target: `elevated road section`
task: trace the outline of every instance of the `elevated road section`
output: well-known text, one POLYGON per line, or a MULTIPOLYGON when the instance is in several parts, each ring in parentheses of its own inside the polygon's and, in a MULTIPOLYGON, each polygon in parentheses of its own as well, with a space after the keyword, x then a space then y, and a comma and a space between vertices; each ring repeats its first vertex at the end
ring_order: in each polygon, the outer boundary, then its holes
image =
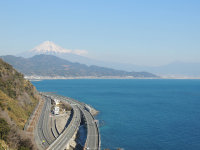
POLYGON ((74 113, 74 117, 73 118, 68 126, 60 136, 49 146, 48 150, 61 150, 65 149, 70 140, 74 135, 77 131, 80 125, 81 119, 80 111, 78 107, 76 106, 72 106, 73 108, 74 113))
POLYGON ((87 111, 82 109, 82 112, 86 120, 87 130, 87 137, 86 141, 85 146, 86 149, 97 150, 99 149, 99 142, 100 144, 99 137, 98 128, 96 123, 94 119, 91 114, 87 111))
POLYGON ((38 146, 38 149, 60 150, 66 149, 66 146, 69 145, 70 140, 74 138, 75 137, 80 125, 81 119, 81 113, 79 107, 75 105, 72 105, 72 116, 68 121, 67 125, 64 129, 62 133, 59 136, 58 134, 55 127, 55 123, 53 122, 52 118, 48 117, 50 116, 51 106, 51 100, 54 98, 44 94, 41 95, 43 96, 45 101, 44 106, 41 113, 36 130, 35 139, 38 146))
POLYGON ((66 101, 71 104, 72 107, 76 106, 77 109, 78 107, 80 111, 83 115, 85 122, 87 130, 87 137, 86 142, 84 148, 84 149, 99 150, 100 150, 101 141, 100 140, 100 135, 99 131, 98 126, 93 117, 86 107, 86 105, 85 104, 70 98, 61 96, 51 93, 45 93, 45 94, 53 99, 55 98, 60 100, 62 101, 66 101))

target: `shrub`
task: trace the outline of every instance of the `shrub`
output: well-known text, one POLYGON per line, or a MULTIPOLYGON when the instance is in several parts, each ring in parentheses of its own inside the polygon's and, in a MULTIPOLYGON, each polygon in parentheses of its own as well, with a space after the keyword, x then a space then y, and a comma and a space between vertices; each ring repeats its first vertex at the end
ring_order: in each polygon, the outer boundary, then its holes
POLYGON ((32 143, 30 139, 21 139, 19 143, 18 149, 21 150, 32 150, 33 148, 33 147, 32 143))
POLYGON ((10 112, 11 111, 11 107, 8 106, 7 108, 10 112))
POLYGON ((0 118, 0 137, 1 139, 6 141, 7 139, 8 134, 10 130, 10 128, 7 122, 2 118, 0 118))

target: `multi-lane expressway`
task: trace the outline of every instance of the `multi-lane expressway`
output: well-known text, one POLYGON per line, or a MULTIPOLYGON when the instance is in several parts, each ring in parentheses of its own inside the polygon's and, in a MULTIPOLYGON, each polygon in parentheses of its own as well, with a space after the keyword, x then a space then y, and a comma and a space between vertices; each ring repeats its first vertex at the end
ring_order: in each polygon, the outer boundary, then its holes
POLYGON ((70 98, 65 97, 52 94, 51 95, 52 97, 65 101, 69 102, 72 105, 77 105, 79 108, 85 119, 85 123, 87 126, 87 137, 85 145, 85 149, 98 150, 100 149, 100 135, 97 124, 96 123, 92 115, 91 114, 86 108, 85 104, 70 98))
POLYGON ((49 98, 45 98, 45 102, 39 119, 36 129, 35 136, 36 134, 35 139, 37 144, 38 142, 40 149, 43 148, 47 148, 55 139, 55 138, 52 133, 51 130, 50 126, 49 115, 51 107, 51 100, 49 98))
POLYGON ((72 120, 71 120, 69 125, 68 126, 60 136, 48 147, 48 150, 60 150, 65 149, 66 145, 73 136, 74 134, 77 130, 80 124, 81 118, 80 112, 78 107, 76 106, 72 106, 74 111, 74 116, 72 120))
POLYGON ((80 125, 81 119, 82 116, 84 118, 87 131, 87 136, 86 141, 84 147, 84 149, 96 150, 100 150, 100 135, 98 127, 93 117, 90 112, 86 109, 85 104, 70 98, 65 97, 53 94, 54 93, 42 93, 42 94, 46 101, 40 117, 36 131, 36 141, 38 141, 37 138, 38 138, 40 142, 35 142, 40 144, 38 144, 39 148, 43 149, 56 150, 62 150, 66 148, 66 146, 69 142, 69 141, 78 129, 80 125), (72 107, 73 114, 70 122, 68 125, 61 134, 56 137, 54 133, 55 132, 56 132, 54 128, 51 126, 49 126, 49 116, 51 105, 50 99, 58 99, 61 101, 65 102, 67 101, 72 107))

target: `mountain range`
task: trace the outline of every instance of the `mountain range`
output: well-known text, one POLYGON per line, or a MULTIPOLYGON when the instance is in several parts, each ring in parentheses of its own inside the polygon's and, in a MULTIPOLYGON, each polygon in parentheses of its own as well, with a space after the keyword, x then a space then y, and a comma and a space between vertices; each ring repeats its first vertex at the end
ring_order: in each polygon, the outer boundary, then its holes
POLYGON ((65 49, 61 47, 50 41, 46 41, 41 44, 30 50, 22 53, 17 56, 19 56, 27 58, 33 57, 33 56, 42 54, 49 55, 57 56, 58 57, 75 63, 79 63, 84 64, 90 66, 92 65, 105 67, 108 68, 112 68, 118 70, 124 70, 128 72, 136 71, 137 72, 144 72, 142 71, 150 72, 157 75, 161 76, 170 77, 200 77, 200 70, 197 68, 200 68, 200 63, 193 63, 187 62, 189 63, 183 62, 174 62, 166 65, 156 66, 142 66, 126 63, 120 62, 122 63, 110 62, 106 62, 89 58, 82 55, 86 52, 83 50, 73 50, 65 49))
POLYGON ((103 67, 95 66, 96 65, 88 66, 83 64, 71 62, 52 55, 48 55, 40 54, 41 55, 36 55, 30 58, 26 58, 13 56, 12 55, 2 56, 1 57, 3 60, 12 65, 19 71, 27 76, 39 76, 58 77, 56 76, 65 77, 116 77, 137 78, 152 78, 159 77, 155 75, 147 72, 130 72, 103 67))
POLYGON ((185 78, 190 77, 188 78, 192 77, 193 78, 198 77, 199 79, 200 75, 200 63, 196 63, 182 62, 172 62, 172 63, 165 65, 152 67, 148 66, 130 66, 130 68, 136 70, 136 71, 140 71, 144 70, 158 75, 160 76, 167 77, 187 77, 185 78))

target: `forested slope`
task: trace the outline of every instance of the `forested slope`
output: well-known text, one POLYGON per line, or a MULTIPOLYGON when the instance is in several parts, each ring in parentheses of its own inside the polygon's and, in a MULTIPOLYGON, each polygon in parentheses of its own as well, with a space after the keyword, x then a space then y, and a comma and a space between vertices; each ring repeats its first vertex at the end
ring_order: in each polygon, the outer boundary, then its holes
POLYGON ((24 138, 26 136, 24 132, 22 130, 25 124, 38 102, 39 98, 38 92, 37 91, 33 85, 27 80, 25 80, 23 74, 22 74, 18 72, 10 65, 6 63, 2 60, 0 58, 0 134, 1 142, 4 142, 9 145, 9 147, 16 149, 30 149, 32 148, 31 143, 29 140, 24 138))

